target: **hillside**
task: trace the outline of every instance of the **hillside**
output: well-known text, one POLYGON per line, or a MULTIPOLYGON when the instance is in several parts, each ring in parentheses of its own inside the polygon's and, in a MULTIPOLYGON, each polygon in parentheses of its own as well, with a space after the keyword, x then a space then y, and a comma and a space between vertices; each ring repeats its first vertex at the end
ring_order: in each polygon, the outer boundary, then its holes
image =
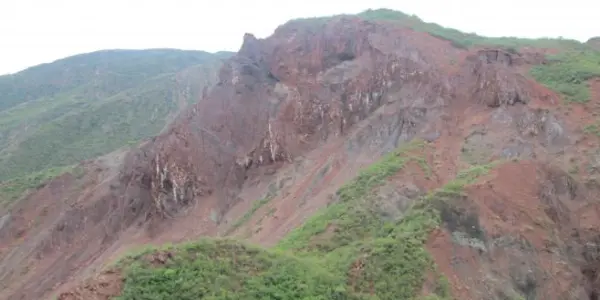
POLYGON ((214 83, 223 59, 229 57, 229 53, 210 54, 205 52, 158 49, 154 50, 111 50, 78 55, 28 69, 12 75, 0 76, 0 192, 0 203, 4 204, 20 196, 25 186, 34 187, 42 181, 34 179, 51 177, 66 167, 109 152, 123 146, 136 144, 141 140, 158 134, 175 115, 189 104, 197 102, 203 89, 214 83))
POLYGON ((22 199, 0 221, 0 299, 166 299, 566 299, 597 300, 600 293, 600 212, 598 170, 600 138, 600 53, 593 44, 561 39, 487 38, 425 23, 416 17, 388 10, 369 10, 358 15, 295 20, 279 26, 271 36, 262 40, 246 33, 241 49, 220 67, 218 82, 156 137, 128 150, 124 148, 78 165, 22 199))

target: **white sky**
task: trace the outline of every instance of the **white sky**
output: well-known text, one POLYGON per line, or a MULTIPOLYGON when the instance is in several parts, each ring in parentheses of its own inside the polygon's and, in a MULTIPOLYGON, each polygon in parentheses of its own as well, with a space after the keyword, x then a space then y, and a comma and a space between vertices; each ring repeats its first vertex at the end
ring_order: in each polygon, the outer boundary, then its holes
POLYGON ((390 8, 417 15, 427 21, 462 30, 492 36, 520 36, 524 37, 561 36, 584 41, 593 36, 600 36, 600 20, 595 0, 550 1, 546 0, 513 0, 493 1, 471 0, 329 0, 211 0, 5 0, 0 0, 0 74, 16 72, 24 68, 75 54, 103 49, 122 48, 134 49, 151 48, 174 48, 203 50, 212 52, 222 50, 237 51, 241 44, 244 32, 250 32, 261 38, 270 35, 277 26, 292 18, 329 15, 343 13, 356 13, 369 8, 390 8))

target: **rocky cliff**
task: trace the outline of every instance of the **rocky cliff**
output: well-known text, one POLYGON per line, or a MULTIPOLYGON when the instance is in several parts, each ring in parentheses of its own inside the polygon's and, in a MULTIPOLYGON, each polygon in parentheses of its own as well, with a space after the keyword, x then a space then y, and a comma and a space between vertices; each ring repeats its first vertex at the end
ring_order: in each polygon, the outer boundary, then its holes
MULTIPOLYGON (((415 127, 423 125, 421 120, 432 118, 450 98, 449 79, 440 75, 439 69, 427 63, 422 51, 407 41, 399 31, 357 18, 343 17, 316 27, 291 22, 278 28, 272 36, 264 40, 258 40, 248 33, 244 38, 244 43, 237 55, 222 68, 219 83, 192 109, 181 117, 170 130, 139 150, 129 167, 137 170, 136 184, 143 182, 152 192, 153 203, 160 213, 169 215, 195 198, 217 193, 224 212, 235 202, 237 194, 248 177, 263 167, 289 162, 333 137, 343 135, 351 128, 387 102, 399 102, 402 109, 413 112, 405 114, 403 134, 409 136, 415 127)), ((130 176, 129 170, 124 170, 125 176, 130 176)))

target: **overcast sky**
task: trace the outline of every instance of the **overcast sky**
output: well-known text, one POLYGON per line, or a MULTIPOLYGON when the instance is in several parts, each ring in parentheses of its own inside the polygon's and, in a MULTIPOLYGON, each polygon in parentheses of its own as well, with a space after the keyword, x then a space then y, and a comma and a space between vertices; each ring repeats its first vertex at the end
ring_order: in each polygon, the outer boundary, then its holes
POLYGON ((292 18, 359 12, 369 8, 390 8, 417 15, 426 21, 470 32, 493 36, 521 36, 525 37, 560 36, 584 41, 593 36, 600 35, 600 25, 597 8, 593 0, 550 1, 524 0, 483 1, 479 0, 414 0, 410 1, 390 0, 297 0, 293 1, 271 0, 94 0, 0 0, 0 74, 15 72, 30 66, 51 61, 75 54, 103 49, 118 48, 140 49, 145 48, 176 48, 212 51, 226 50, 237 51, 241 44, 244 32, 250 32, 261 38, 270 35, 277 26, 292 18))

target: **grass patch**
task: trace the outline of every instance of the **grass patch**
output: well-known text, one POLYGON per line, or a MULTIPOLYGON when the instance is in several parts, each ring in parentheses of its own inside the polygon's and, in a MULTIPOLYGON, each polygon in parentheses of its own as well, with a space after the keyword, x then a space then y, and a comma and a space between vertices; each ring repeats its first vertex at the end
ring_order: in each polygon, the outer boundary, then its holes
POLYGON ((496 161, 489 164, 472 166, 471 168, 462 171, 457 174, 456 178, 441 188, 434 191, 425 197, 425 203, 433 206, 433 208, 439 216, 441 222, 447 230, 461 237, 461 240, 466 241, 481 248, 485 248, 486 235, 484 230, 480 225, 477 213, 469 209, 470 204, 464 192, 464 187, 474 183, 478 179, 482 176, 488 174, 488 172, 502 161, 496 161))
POLYGON ((478 35, 474 33, 467 33, 454 29, 445 27, 438 24, 425 22, 415 15, 408 15, 401 12, 388 9, 378 9, 374 10, 370 9, 358 14, 359 17, 364 18, 368 20, 396 22, 400 24, 414 29, 418 31, 426 32, 434 36, 451 42, 455 47, 462 48, 468 48, 476 46, 497 46, 502 47, 509 51, 515 51, 524 46, 530 46, 548 48, 568 48, 579 47, 583 44, 578 41, 558 38, 544 38, 534 39, 511 37, 487 37, 478 35))
POLYGON ((583 132, 587 134, 592 134, 598 136, 600 136, 600 125, 596 124, 590 124, 592 125, 588 125, 583 128, 583 132))
POLYGON ((261 199, 253 203, 251 208, 239 219, 227 230, 226 235, 229 235, 241 226, 249 221, 256 211, 269 202, 273 198, 271 197, 268 197, 261 199))
POLYGON ((532 75, 536 80, 550 88, 564 95, 565 100, 571 102, 584 103, 590 100, 590 94, 588 80, 595 77, 600 77, 600 52, 594 50, 588 49, 586 50, 577 50, 569 51, 550 57, 549 64, 535 66, 530 71, 532 75))
POLYGON ((368 193, 374 188, 382 184, 386 178, 399 172, 409 160, 414 159, 414 155, 409 154, 412 150, 424 148, 424 143, 420 141, 414 141, 397 150, 386 155, 378 162, 361 171, 355 179, 341 187, 336 193, 340 200, 332 205, 325 210, 321 210, 299 229, 292 232, 279 244, 281 248, 299 250, 310 244, 311 238, 325 232, 329 226, 335 226, 337 235, 318 245, 312 245, 323 251, 328 251, 345 245, 366 235, 373 235, 372 229, 380 227, 382 221, 375 217, 376 211, 373 206, 357 204, 366 204, 368 193))
POLYGON ((102 51, 74 56, 51 63, 34 67, 13 75, 0 76, 0 181, 6 181, 51 168, 73 164, 111 152, 121 147, 156 135, 168 124, 183 105, 197 101, 204 87, 214 83, 223 59, 229 56, 198 51, 158 50, 126 50, 102 51))
POLYGON ((163 249, 173 253, 172 258, 165 265, 154 266, 141 256, 130 258, 131 263, 127 272, 125 286, 121 296, 115 299, 122 300, 145 299, 177 299, 181 300, 214 299, 362 299, 349 295, 342 277, 332 273, 315 262, 276 251, 254 247, 230 240, 208 240, 204 239, 197 242, 179 245, 175 248, 163 249))
MULTIPOLYGON (((476 178, 488 172, 493 165, 478 166, 459 174, 455 181, 438 190, 417 199, 404 215, 396 219, 382 218, 377 202, 373 196, 374 189, 384 183, 388 177, 397 173, 410 161, 416 159, 424 144, 420 142, 413 142, 387 155, 380 161, 363 170, 357 177, 338 191, 339 201, 320 211, 300 227, 292 232, 273 249, 264 249, 229 240, 206 240, 175 246, 163 247, 160 251, 169 251, 173 256, 165 264, 157 265, 146 259, 152 249, 124 259, 122 265, 127 266, 124 291, 119 300, 147 299, 401 299, 414 299, 420 292, 427 271, 438 272, 424 245, 430 231, 441 223, 441 214, 436 204, 452 193, 459 193, 464 185, 474 182, 476 178)), ((450 299, 449 284, 441 275, 434 294, 420 299, 450 299)), ((260 207, 260 200, 254 207, 260 207)))
POLYGON ((0 182, 0 207, 7 207, 31 190, 40 188, 45 183, 58 176, 71 171, 75 177, 80 177, 83 170, 81 168, 73 166, 67 166, 65 167, 56 167, 33 173, 4 182, 0 182))

